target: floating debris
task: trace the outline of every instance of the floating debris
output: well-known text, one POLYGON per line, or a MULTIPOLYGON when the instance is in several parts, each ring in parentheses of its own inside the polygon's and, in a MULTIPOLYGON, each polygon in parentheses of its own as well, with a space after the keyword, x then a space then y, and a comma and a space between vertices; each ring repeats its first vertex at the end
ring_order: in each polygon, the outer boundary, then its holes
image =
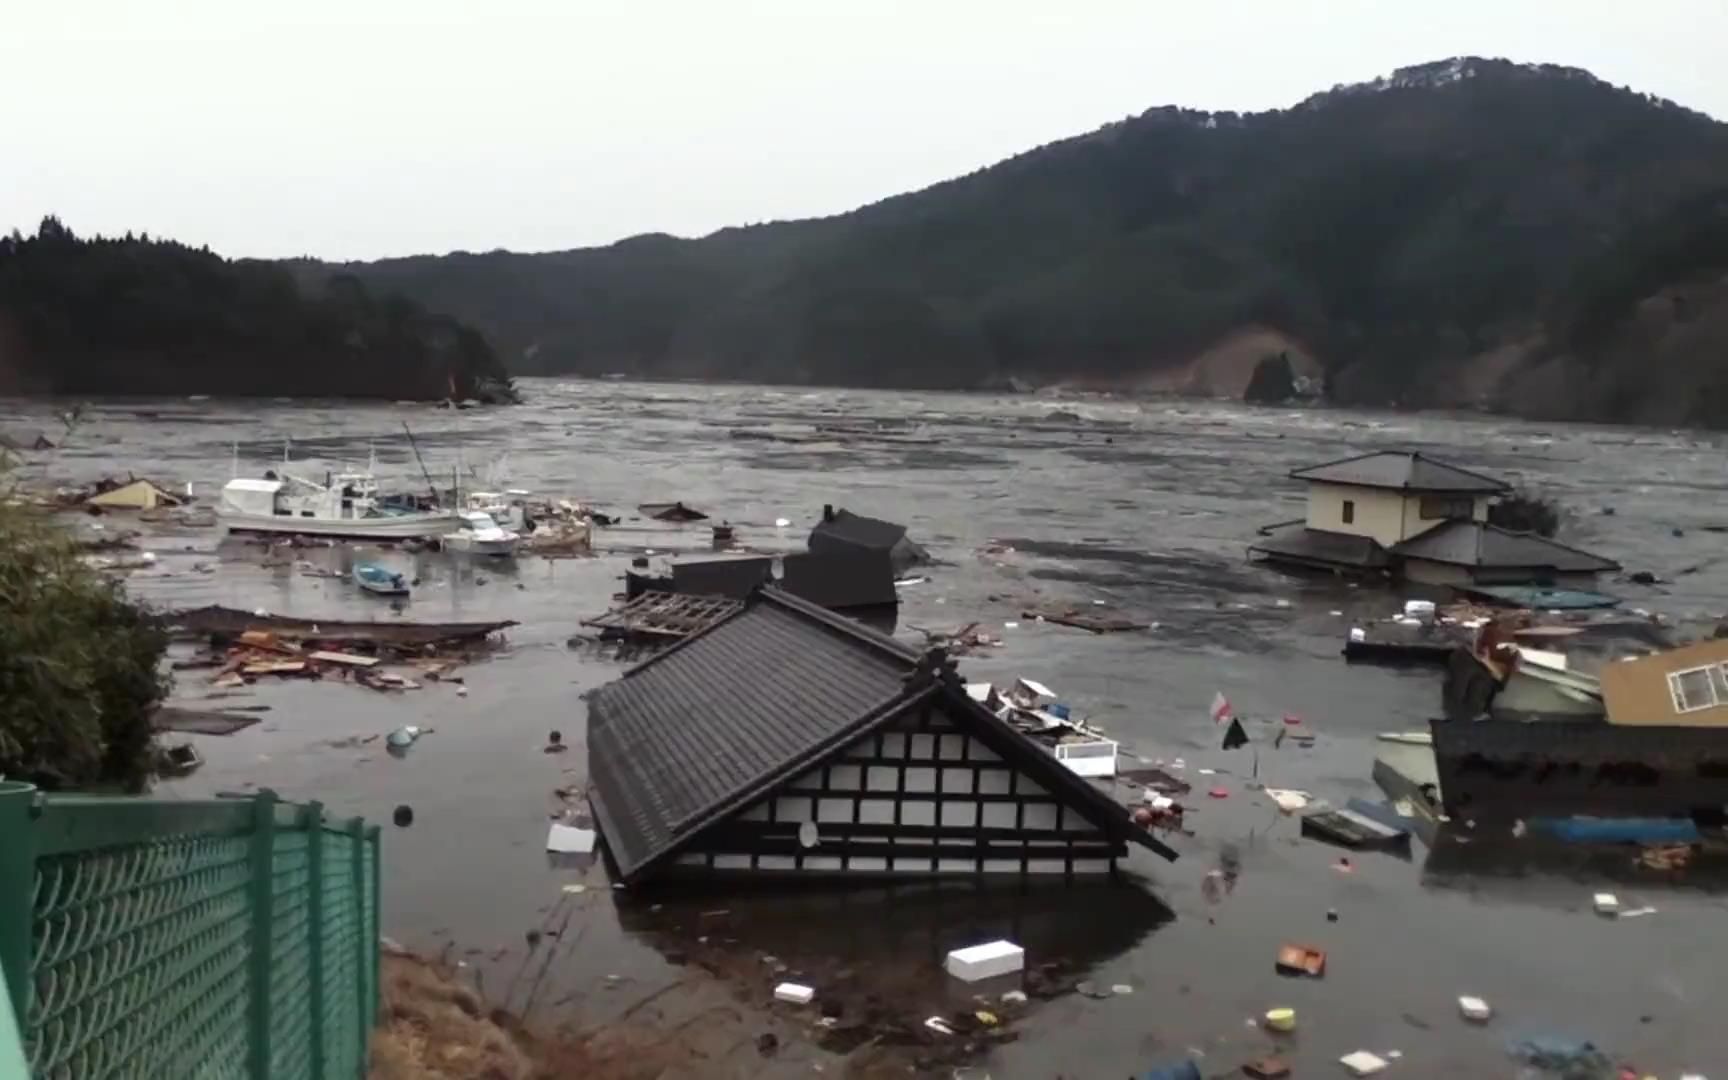
POLYGON ((686 523, 708 520, 709 515, 686 505, 679 501, 671 503, 644 503, 638 505, 637 510, 645 516, 658 521, 674 523, 686 523))
POLYGON ((545 849, 549 852, 564 854, 588 854, 593 852, 598 834, 593 830, 553 822, 550 826, 545 849))
POLYGON ((740 601, 723 597, 684 595, 650 590, 607 613, 583 621, 582 625, 601 630, 601 639, 636 638, 671 640, 691 636, 725 620, 744 608, 740 601))
POLYGON ((965 981, 976 981, 1022 970, 1025 962, 1024 951, 1021 947, 1005 940, 999 940, 951 951, 946 955, 945 968, 950 974, 965 981))
POLYGON ((1287 944, 1280 947, 1274 966, 1279 973, 1289 975, 1303 975, 1316 978, 1323 977, 1326 965, 1326 953, 1312 946, 1287 944))
POLYGON ((1085 630, 1095 634, 1100 634, 1148 630, 1152 624, 1125 619, 1091 615, 1076 609, 1027 609, 1022 612, 1022 618, 1062 625, 1085 630))
POLYGON ((815 992, 813 988, 795 983, 784 982, 777 985, 774 990, 774 996, 776 1000, 802 1005, 807 1004, 814 1000, 815 992))

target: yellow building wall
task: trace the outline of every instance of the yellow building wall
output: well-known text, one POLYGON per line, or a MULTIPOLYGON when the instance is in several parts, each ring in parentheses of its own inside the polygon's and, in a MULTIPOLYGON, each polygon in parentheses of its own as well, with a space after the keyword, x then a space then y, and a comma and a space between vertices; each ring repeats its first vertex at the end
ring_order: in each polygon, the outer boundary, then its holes
MULTIPOLYGON (((1422 519, 1421 514, 1421 496, 1386 490, 1320 483, 1309 483, 1306 522, 1307 528, 1370 537, 1387 547, 1426 532, 1444 523, 1444 519, 1422 519), (1354 503, 1353 523, 1346 524, 1342 518, 1345 501, 1354 503)), ((1473 501, 1472 515, 1476 521, 1485 521, 1489 502, 1486 496, 1473 501)))
POLYGON ((1712 664, 1728 663, 1728 640, 1710 640, 1645 657, 1608 663, 1602 668, 1600 679, 1608 721, 1618 725, 1728 727, 1728 704, 1682 713, 1676 711, 1667 678, 1669 674, 1712 664))

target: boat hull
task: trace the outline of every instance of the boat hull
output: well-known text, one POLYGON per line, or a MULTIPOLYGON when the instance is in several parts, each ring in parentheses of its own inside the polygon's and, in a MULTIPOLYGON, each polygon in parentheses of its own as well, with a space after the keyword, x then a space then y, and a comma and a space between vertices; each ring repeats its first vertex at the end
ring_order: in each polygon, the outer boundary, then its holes
POLYGON ((269 515, 220 514, 218 520, 231 533, 262 535, 292 535, 364 540, 399 540, 436 538, 459 526, 460 520, 453 514, 424 514, 371 518, 331 519, 269 515))
POLYGON ((516 538, 494 540, 457 537, 446 537, 443 543, 446 549, 455 553, 487 557, 506 558, 516 555, 517 542, 516 538))
POLYGON ((1574 814, 1610 817, 1662 817, 1720 813, 1728 804, 1728 730, 1698 727, 1613 725, 1602 720, 1435 720, 1431 724, 1436 764, 1445 811, 1456 820, 1507 819, 1574 814))

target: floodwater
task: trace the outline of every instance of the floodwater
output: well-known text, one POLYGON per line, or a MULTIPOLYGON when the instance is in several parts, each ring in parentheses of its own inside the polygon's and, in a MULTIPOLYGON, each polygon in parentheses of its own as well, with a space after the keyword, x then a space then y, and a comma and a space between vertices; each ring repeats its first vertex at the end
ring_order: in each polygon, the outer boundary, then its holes
MULTIPOLYGON (((601 530, 602 557, 479 567, 433 555, 370 554, 422 577, 404 618, 518 620, 503 654, 465 669, 467 697, 441 685, 389 696, 338 683, 260 683, 243 699, 208 701, 207 672, 182 672, 175 700, 210 707, 269 705, 262 723, 228 738, 197 738, 208 765, 160 793, 177 798, 262 786, 385 824, 385 928, 406 945, 470 963, 489 995, 543 1022, 675 1021, 687 1076, 844 1074, 846 1066, 811 1044, 808 1015, 762 1004, 775 980, 801 977, 875 1013, 912 1016, 954 1005, 938 965, 947 948, 1004 935, 1114 994, 1037 1000, 978 1066, 996 1077, 1123 1076, 1198 1051, 1219 1075, 1275 1048, 1303 1075, 1330 1075, 1350 1050, 1399 1051, 1391 1076, 1517 1076, 1504 1045, 1516 1035, 1573 1035, 1659 1076, 1728 1068, 1728 1029, 1719 1022, 1724 896, 1696 876, 1635 874, 1631 853, 1583 868, 1486 837, 1439 860, 1351 854, 1306 839, 1248 781, 1307 790, 1334 803, 1378 793, 1369 777, 1376 732, 1420 728, 1439 703, 1437 674, 1343 665, 1337 650, 1349 624, 1393 611, 1397 594, 1284 577, 1244 561, 1255 527, 1302 515, 1289 469, 1379 447, 1417 447, 1556 495, 1571 512, 1562 537, 1677 583, 1609 589, 1697 629, 1728 612, 1728 552, 1710 526, 1728 524, 1724 439, 1712 434, 1455 417, 1264 409, 1196 403, 523 380, 529 406, 468 412, 330 402, 95 402, 66 446, 29 463, 25 480, 43 484, 134 472, 212 495, 234 466, 253 473, 281 460, 285 439, 308 472, 378 456, 379 471, 406 489, 427 483, 400 433, 406 420, 434 477, 504 459, 507 484, 632 514, 637 502, 679 500, 730 521, 747 547, 795 550, 826 502, 903 522, 943 562, 902 594, 901 634, 982 621, 1007 643, 962 665, 970 678, 1037 677, 1148 760, 1182 759, 1198 798, 1174 865, 1136 850, 1130 889, 817 891, 636 897, 607 888, 603 868, 553 865, 542 849, 552 790, 584 783, 584 694, 623 667, 603 649, 567 647, 583 618, 604 610, 632 553, 705 546, 706 527, 601 530), (1222 751, 1206 707, 1219 689, 1248 717, 1302 716, 1319 736, 1314 748, 1222 751), (1156 623, 1149 632, 1101 637, 1020 618, 1029 603, 1093 606, 1156 623), (910 423, 890 438, 807 443, 732 438, 735 428, 806 438, 817 424, 910 423), (1294 981, 1273 973, 1275 949, 1288 940, 1328 951, 1325 978, 1294 981), (405 723, 434 728, 401 760, 356 739, 405 723), (1655 907, 1646 918, 1610 921, 1590 911, 1590 894, 1612 877, 1625 905, 1655 907), (1275 1044, 1248 1022, 1274 1005, 1297 1009, 1298 1033, 1275 1044), (1484 996, 1497 1011, 1486 1028, 1459 1019, 1456 996, 1484 996), (1209 895, 1202 883, 1227 865, 1235 887, 1209 895), (763 1060, 755 1038, 778 1030, 782 1049, 763 1060), (542 754, 549 729, 562 730, 569 753, 542 754), (414 807, 411 828, 387 824, 397 803, 414 807), (529 948, 528 929, 559 931, 529 948)), ((160 605, 224 604, 303 616, 394 617, 388 604, 200 529, 151 535, 158 567, 130 578, 133 594, 160 605)), ((4 430, 45 426, 49 403, 0 402, 4 430)), ((339 549, 296 553, 333 569, 356 556, 339 549)))

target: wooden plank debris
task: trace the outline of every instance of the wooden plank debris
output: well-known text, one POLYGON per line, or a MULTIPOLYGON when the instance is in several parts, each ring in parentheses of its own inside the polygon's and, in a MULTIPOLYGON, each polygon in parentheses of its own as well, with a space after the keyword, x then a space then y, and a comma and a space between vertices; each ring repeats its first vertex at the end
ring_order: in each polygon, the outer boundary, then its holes
POLYGON ((380 662, 376 656, 368 656, 324 650, 319 650, 306 654, 306 659, 311 661, 335 664, 345 666, 369 668, 375 666, 380 662))
POLYGON ((241 675, 265 675, 298 674, 307 671, 307 662, 303 660, 284 660, 282 661, 266 661, 245 663, 238 669, 241 675))
POLYGON ((742 602, 723 597, 687 595, 650 591, 642 594, 620 607, 596 617, 582 621, 582 625, 600 629, 604 637, 640 637, 664 639, 678 639, 697 633, 730 617, 743 607, 742 602))

